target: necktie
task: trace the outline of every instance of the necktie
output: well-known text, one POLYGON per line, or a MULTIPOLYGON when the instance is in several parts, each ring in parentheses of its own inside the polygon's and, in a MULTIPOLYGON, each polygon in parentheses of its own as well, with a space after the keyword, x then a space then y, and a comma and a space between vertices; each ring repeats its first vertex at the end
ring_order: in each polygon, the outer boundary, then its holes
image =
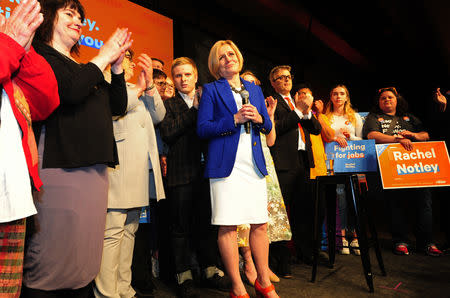
MULTIPOLYGON (((305 137, 303 129, 300 123, 298 123, 298 125, 301 135, 302 140, 305 144, 305 137)), ((294 107, 289 97, 284 97, 284 98, 287 102, 291 110, 294 110, 294 107)))

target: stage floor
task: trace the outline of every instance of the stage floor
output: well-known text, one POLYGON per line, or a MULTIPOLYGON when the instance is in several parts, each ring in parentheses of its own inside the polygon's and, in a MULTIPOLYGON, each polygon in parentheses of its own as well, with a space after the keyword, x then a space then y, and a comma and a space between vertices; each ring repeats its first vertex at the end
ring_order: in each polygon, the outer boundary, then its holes
MULTIPOLYGON (((353 255, 336 255, 336 260, 334 268, 330 269, 324 265, 320 265, 315 283, 310 283, 311 267, 301 263, 292 265, 293 279, 281 279, 280 283, 275 284, 278 294, 282 297, 450 297, 450 255, 439 257, 430 257, 420 253, 413 253, 408 256, 398 256, 391 253, 390 241, 386 235, 380 235, 383 255, 387 276, 383 277, 379 269, 374 252, 371 249, 371 260, 375 291, 372 295, 369 291, 363 275, 361 257, 353 255)), ((154 297, 176 297, 174 285, 165 283, 159 280, 154 280, 157 288, 154 293, 154 297)), ((199 297, 229 297, 227 293, 199 287, 196 291, 199 297)), ((254 289, 247 285, 247 290, 251 297, 255 297, 254 289)))

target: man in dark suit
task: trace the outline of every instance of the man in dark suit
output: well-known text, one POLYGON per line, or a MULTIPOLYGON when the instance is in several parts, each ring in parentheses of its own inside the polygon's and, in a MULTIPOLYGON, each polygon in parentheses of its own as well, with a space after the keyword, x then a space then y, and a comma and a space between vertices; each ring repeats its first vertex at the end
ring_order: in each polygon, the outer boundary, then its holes
MULTIPOLYGON (((290 212, 290 221, 297 253, 297 257, 309 264, 312 256, 313 204, 310 181, 310 168, 314 166, 313 152, 311 147, 310 134, 319 135, 321 130, 320 124, 315 117, 312 117, 311 110, 313 97, 297 94, 291 96, 292 84, 291 66, 277 66, 271 70, 270 75, 271 84, 275 92, 272 96, 278 101, 275 113, 275 126, 277 138, 275 143, 271 150, 281 189, 285 203, 290 212)), ((286 264, 286 260, 280 260, 281 264, 278 268, 279 274, 286 277, 290 277, 290 269, 286 264)), ((286 248, 273 247, 274 253, 280 255, 279 251, 286 248)))
POLYGON ((197 113, 199 102, 199 95, 195 88, 197 80, 197 69, 193 60, 186 57, 180 57, 173 61, 171 70, 174 83, 177 90, 175 97, 165 100, 166 115, 160 126, 161 137, 169 147, 169 151, 167 159, 167 184, 169 191, 169 210, 170 236, 178 284, 179 296, 188 297, 192 295, 193 279, 191 268, 191 254, 197 252, 197 258, 200 266, 203 270, 205 280, 208 286, 229 290, 230 282, 216 266, 217 256, 217 230, 211 224, 211 204, 209 194, 209 183, 203 178, 205 143, 199 139, 196 133, 197 113))

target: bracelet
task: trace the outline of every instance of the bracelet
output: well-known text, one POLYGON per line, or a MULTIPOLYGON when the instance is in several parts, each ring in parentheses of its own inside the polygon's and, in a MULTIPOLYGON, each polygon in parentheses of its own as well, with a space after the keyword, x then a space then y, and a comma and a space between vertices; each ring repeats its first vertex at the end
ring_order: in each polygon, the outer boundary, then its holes
POLYGON ((144 89, 144 92, 146 92, 154 88, 155 86, 154 81, 151 86, 144 89))

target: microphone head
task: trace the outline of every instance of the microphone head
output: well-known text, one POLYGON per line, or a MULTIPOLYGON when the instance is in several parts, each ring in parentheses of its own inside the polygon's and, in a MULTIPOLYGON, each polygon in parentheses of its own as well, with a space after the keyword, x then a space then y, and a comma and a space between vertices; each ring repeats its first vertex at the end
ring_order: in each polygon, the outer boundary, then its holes
POLYGON ((247 90, 243 89, 240 91, 240 93, 241 97, 246 100, 248 100, 249 96, 249 92, 247 90))

